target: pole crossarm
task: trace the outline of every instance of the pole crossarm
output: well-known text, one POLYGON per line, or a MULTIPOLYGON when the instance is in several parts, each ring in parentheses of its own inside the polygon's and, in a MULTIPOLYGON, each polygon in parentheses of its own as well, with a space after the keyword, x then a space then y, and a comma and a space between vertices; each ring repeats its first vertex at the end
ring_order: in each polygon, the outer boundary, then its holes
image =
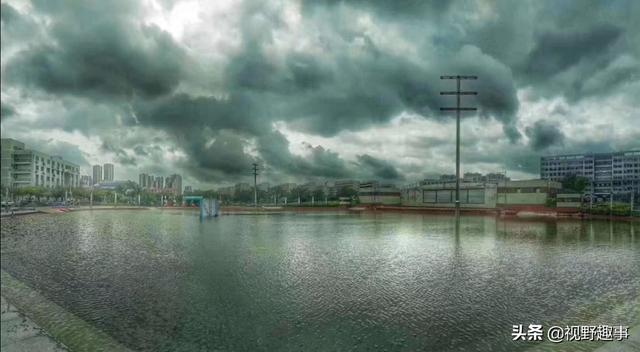
POLYGON ((443 111, 476 111, 477 109, 478 108, 468 107, 441 107, 440 110, 443 111))
POLYGON ((472 80, 477 80, 478 78, 477 76, 473 75, 442 75, 441 74, 440 79, 453 79, 472 80))
POLYGON ((456 91, 441 91, 439 95, 452 95, 456 96, 456 107, 441 107, 440 111, 456 111, 456 178, 455 201, 455 212, 456 220, 459 220, 460 208, 460 115, 461 111, 475 111, 478 109, 474 107, 461 107, 461 96, 472 95, 477 95, 478 93, 474 91, 461 91, 461 80, 475 80, 479 77, 472 75, 442 75, 439 79, 446 80, 444 79, 456 80, 456 91))
POLYGON ((439 95, 477 95, 478 93, 474 91, 459 91, 461 92, 453 91, 444 91, 439 93, 441 94, 439 95))

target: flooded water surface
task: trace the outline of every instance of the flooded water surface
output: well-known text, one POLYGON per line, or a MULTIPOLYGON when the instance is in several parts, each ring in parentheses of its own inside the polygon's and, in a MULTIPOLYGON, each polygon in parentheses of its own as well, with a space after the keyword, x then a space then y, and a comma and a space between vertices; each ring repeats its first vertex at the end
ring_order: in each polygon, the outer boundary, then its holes
MULTIPOLYGON (((525 221, 503 220, 492 217, 463 217, 457 234, 453 217, 409 214, 342 214, 338 213, 224 216, 200 221, 194 212, 148 210, 132 211, 81 211, 57 215, 28 215, 2 220, 1 268, 48 298, 133 350, 152 351, 520 351, 542 347, 534 343, 512 342, 511 325, 537 323, 548 325, 638 324, 640 288, 640 225, 626 222, 586 221, 525 221)), ((578 344, 569 350, 588 349, 578 344)))

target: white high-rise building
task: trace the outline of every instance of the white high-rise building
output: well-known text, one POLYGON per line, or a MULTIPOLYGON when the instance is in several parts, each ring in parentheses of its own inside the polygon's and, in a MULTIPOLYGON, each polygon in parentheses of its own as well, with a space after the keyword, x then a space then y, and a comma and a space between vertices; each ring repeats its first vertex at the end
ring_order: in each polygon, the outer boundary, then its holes
POLYGON ((31 186, 52 188, 55 187, 79 187, 79 166, 63 159, 59 156, 51 156, 41 152, 25 148, 25 144, 19 141, 8 138, 2 138, 0 147, 1 157, 1 171, 0 180, 3 188, 8 187, 14 188, 31 186))
POLYGON ((154 188, 158 190, 162 190, 163 189, 165 184, 164 181, 164 177, 160 176, 156 176, 154 180, 154 188))
POLYGON ((176 195, 181 195, 183 194, 182 183, 182 179, 181 175, 177 174, 173 174, 173 175, 168 176, 165 181, 165 189, 169 189, 170 190, 176 195))
POLYGON ((114 181, 114 165, 110 163, 105 163, 103 166, 103 181, 107 182, 111 182, 114 181))
POLYGON ((93 175, 92 180, 93 184, 98 184, 102 182, 103 180, 103 170, 101 165, 93 165, 93 175))
POLYGON ((139 181, 138 183, 140 187, 144 189, 148 187, 147 182, 147 175, 146 173, 143 173, 139 174, 139 181))

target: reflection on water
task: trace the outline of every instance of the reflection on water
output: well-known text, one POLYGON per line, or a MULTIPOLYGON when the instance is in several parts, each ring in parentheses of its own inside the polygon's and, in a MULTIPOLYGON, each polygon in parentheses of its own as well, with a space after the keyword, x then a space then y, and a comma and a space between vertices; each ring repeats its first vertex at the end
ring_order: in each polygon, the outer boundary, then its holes
POLYGON ((596 221, 524 221, 502 220, 491 217, 463 217, 458 225, 452 217, 409 214, 299 214, 259 216, 225 216, 200 222, 195 212, 125 211, 99 211, 49 215, 23 216, 2 221, 2 269, 42 292, 47 297, 134 349, 145 351, 260 350, 353 350, 516 351, 533 347, 529 343, 511 343, 511 325, 538 322, 545 324, 636 324, 640 319, 637 304, 640 293, 640 246, 635 223, 596 221))

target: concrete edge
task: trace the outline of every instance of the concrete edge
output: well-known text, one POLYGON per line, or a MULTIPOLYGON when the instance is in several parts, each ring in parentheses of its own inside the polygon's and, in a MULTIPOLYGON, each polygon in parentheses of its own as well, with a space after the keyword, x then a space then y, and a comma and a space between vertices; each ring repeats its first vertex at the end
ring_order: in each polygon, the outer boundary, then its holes
POLYGON ((65 346, 70 350, 75 352, 88 351, 131 351, 106 333, 96 328, 58 305, 3 270, 0 270, 1 280, 1 295, 11 304, 17 308, 19 312, 29 318, 57 342, 65 346))
POLYGON ((55 340, 50 336, 39 326, 30 319, 22 314, 0 294, 0 300, 2 305, 1 314, 1 331, 2 337, 0 350, 8 352, 29 351, 54 352, 69 352, 68 348, 55 340))

